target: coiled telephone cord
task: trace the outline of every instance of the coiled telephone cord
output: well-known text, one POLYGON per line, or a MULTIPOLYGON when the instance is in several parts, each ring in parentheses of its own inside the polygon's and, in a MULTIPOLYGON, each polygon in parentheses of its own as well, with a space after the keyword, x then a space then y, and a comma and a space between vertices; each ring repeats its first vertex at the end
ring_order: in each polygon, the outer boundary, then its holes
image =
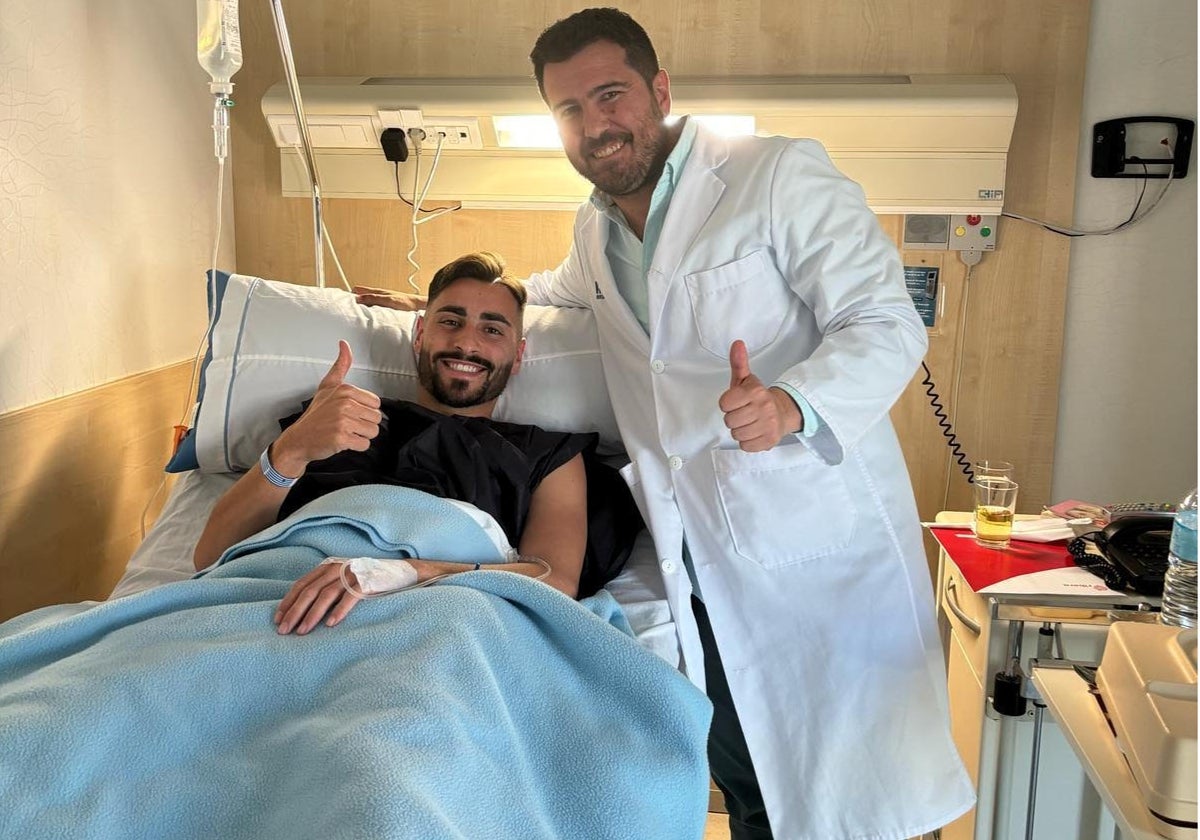
POLYGON ((938 424, 959 467, 970 483, 974 483, 974 472, 957 438, 933 381, 931 372, 927 364, 922 360, 922 368, 925 375, 922 383, 924 387, 938 424))

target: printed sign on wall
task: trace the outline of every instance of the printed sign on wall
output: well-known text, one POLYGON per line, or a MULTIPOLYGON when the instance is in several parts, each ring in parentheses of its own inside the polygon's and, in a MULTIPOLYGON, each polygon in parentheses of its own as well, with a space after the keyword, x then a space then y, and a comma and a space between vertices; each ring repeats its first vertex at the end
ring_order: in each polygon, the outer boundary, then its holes
POLYGON ((939 268, 934 266, 905 266, 904 271, 907 288, 917 310, 927 328, 934 328, 937 306, 938 280, 939 268))

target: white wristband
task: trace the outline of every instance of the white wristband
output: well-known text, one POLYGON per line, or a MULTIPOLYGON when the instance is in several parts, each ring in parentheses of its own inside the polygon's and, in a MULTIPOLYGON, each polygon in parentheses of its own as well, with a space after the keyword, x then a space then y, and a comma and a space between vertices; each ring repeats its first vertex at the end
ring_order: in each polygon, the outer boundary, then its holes
POLYGON ((299 478, 288 477, 283 475, 276 470, 271 463, 269 457, 269 453, 270 445, 262 453, 259 460, 259 466, 264 477, 273 485, 282 488, 289 488, 296 484, 299 478))

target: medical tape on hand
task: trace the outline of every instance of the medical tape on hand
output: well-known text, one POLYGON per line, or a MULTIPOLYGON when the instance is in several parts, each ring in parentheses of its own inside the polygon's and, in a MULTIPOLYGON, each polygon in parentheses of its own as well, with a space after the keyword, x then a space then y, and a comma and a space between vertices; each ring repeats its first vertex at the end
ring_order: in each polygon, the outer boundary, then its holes
POLYGON ((394 592, 408 588, 418 583, 419 577, 417 570, 408 561, 400 559, 383 559, 366 557, 350 558, 329 557, 323 561, 322 565, 334 563, 341 564, 340 574, 343 586, 348 592, 358 597, 371 597, 394 592), (347 570, 353 573, 357 581, 357 586, 352 585, 345 574, 347 570))

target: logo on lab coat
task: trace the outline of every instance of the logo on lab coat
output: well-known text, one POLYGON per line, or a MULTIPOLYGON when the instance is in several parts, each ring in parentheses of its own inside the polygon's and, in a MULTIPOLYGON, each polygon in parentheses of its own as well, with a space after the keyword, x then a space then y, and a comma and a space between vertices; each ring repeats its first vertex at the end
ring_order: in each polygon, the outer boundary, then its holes
POLYGON ((604 300, 605 297, 601 290, 599 286, 598 281, 594 281, 595 299, 598 300, 604 300))

